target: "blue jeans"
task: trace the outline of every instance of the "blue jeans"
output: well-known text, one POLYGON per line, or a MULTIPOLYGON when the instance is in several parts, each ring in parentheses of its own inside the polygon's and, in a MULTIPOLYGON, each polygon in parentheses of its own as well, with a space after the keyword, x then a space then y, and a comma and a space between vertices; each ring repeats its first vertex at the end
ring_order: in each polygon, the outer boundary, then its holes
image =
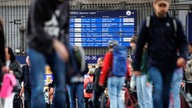
POLYGON ((151 84, 150 86, 145 85, 147 84, 147 75, 145 75, 147 74, 136 77, 136 83, 137 93, 138 101, 140 108, 153 108, 152 99, 152 88, 151 84))
POLYGON ((65 65, 63 61, 59 57, 56 53, 57 52, 52 52, 52 54, 46 56, 32 49, 29 49, 29 55, 31 66, 31 70, 30 75, 31 75, 30 79, 32 92, 31 99, 32 103, 31 104, 31 108, 46 108, 46 107, 43 90, 44 86, 45 69, 45 65, 47 64, 50 66, 53 73, 54 79, 55 92, 53 102, 53 106, 56 108, 65 108, 66 98, 65 91, 64 89, 66 85, 65 76, 65 65))
POLYGON ((120 77, 112 76, 114 77, 109 77, 108 80, 108 91, 110 102, 110 108, 124 108, 125 104, 124 106, 123 100, 121 100, 121 96, 120 93, 122 89, 123 84, 124 84, 125 79, 124 77, 120 77))
POLYGON ((30 108, 31 104, 31 88, 24 88, 24 107, 26 108, 30 108))
POLYGON ((181 68, 179 68, 175 70, 173 76, 173 78, 171 86, 171 94, 170 107, 168 108, 180 108, 181 104, 180 99, 180 89, 183 78, 183 69, 181 68))
POLYGON ((78 104, 78 108, 85 108, 84 101, 84 95, 83 91, 84 89, 84 85, 82 84, 71 84, 67 86, 68 90, 69 97, 70 107, 71 108, 76 108, 76 98, 77 96, 78 104))
POLYGON ((149 67, 148 73, 149 71, 150 78, 152 82, 153 88, 153 107, 156 108, 167 108, 169 107, 170 93, 171 84, 172 80, 173 72, 159 72, 161 71, 157 68, 155 67, 149 67))

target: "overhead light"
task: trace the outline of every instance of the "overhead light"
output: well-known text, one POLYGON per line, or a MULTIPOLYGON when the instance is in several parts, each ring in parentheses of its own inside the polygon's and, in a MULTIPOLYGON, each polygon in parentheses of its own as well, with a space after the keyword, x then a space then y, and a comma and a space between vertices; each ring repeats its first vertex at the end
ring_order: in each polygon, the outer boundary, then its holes
POLYGON ((21 51, 18 47, 15 51, 15 53, 19 54, 21 51))

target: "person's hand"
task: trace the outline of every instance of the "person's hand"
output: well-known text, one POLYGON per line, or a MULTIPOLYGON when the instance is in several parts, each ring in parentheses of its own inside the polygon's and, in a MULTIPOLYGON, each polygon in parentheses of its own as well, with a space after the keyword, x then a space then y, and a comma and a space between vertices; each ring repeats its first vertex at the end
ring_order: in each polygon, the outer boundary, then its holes
POLYGON ((183 81, 181 84, 182 89, 183 88, 185 87, 185 83, 183 81))
POLYGON ((67 62, 69 58, 69 55, 67 49, 63 43, 55 39, 53 42, 53 46, 56 51, 63 60, 67 62))
POLYGON ((149 82, 147 82, 146 85, 148 87, 152 86, 153 85, 149 82))
POLYGON ((186 63, 185 59, 181 57, 177 59, 177 66, 180 67, 185 67, 186 63))
POLYGON ((136 75, 134 76, 138 76, 137 77, 141 75, 141 72, 139 71, 136 71, 132 72, 136 75))
POLYGON ((102 88, 104 85, 105 84, 99 83, 99 86, 102 88))
POLYGON ((20 97, 22 97, 22 94, 17 95, 20 97))
POLYGON ((5 67, 7 66, 2 66, 2 72, 9 72, 9 68, 5 67))

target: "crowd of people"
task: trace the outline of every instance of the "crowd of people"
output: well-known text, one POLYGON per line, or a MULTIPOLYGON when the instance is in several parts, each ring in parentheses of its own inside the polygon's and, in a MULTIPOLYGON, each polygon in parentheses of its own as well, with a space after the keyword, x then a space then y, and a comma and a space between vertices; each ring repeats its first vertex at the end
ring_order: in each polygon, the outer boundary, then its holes
POLYGON ((188 53, 192 54, 192 43, 188 44, 187 39, 182 28, 181 22, 177 19, 169 16, 168 12, 170 4, 170 0, 153 0, 154 14, 146 18, 141 26, 138 36, 133 36, 130 42, 130 45, 134 53, 128 56, 127 49, 128 48, 120 46, 116 40, 110 40, 108 43, 108 50, 104 57, 98 57, 96 69, 88 69, 88 65, 85 60, 85 54, 82 47, 72 46, 68 43, 69 27, 69 0, 50 0, 48 3, 47 0, 33 0, 30 6, 26 36, 28 47, 28 56, 26 59, 26 65, 22 66, 17 61, 13 51, 10 47, 5 47, 5 42, 3 28, 3 23, 0 19, 0 71, 1 69, 0 78, 0 108, 16 108, 14 101, 16 96, 22 97, 24 92, 24 108, 77 108, 99 108, 101 100, 99 99, 107 87, 108 97, 110 101, 110 108, 123 108, 128 107, 122 99, 121 93, 122 89, 126 82, 124 81, 131 82, 126 85, 131 89, 136 89, 138 104, 140 108, 181 108, 180 95, 180 88, 185 87, 186 92, 192 93, 192 56, 188 57, 188 53), (46 87, 44 86, 45 66, 49 65, 53 74, 54 78, 53 82, 46 87), (186 85, 182 83, 185 76, 186 85))

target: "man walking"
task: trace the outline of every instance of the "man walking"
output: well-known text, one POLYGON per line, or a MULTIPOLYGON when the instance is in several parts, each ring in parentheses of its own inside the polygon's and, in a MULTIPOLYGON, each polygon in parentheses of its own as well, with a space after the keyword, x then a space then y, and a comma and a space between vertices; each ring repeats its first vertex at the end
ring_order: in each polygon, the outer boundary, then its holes
POLYGON ((31 99, 32 103, 31 104, 31 108, 45 108, 46 106, 43 92, 44 82, 44 70, 46 63, 50 66, 53 73, 54 79, 55 94, 54 96, 53 103, 53 107, 56 108, 65 108, 66 100, 66 93, 65 89, 66 83, 65 74, 66 76, 65 68, 66 70, 64 61, 67 61, 68 57, 68 52, 66 47, 63 43, 67 43, 66 36, 68 35, 69 7, 69 1, 67 0, 33 0, 30 7, 29 14, 27 30, 27 42, 29 46, 29 54, 31 66, 31 81, 30 79, 32 91, 31 99))
POLYGON ((105 55, 103 64, 102 71, 100 76, 99 83, 100 86, 104 86, 106 79, 107 79, 107 83, 108 91, 110 102, 110 108, 124 108, 125 106, 123 102, 123 100, 121 100, 121 96, 120 93, 122 89, 123 85, 124 84, 126 75, 129 73, 129 69, 128 71, 126 60, 127 54, 126 48, 118 46, 118 41, 114 40, 112 40, 108 42, 108 46, 109 50, 108 51, 105 55), (108 77, 108 79, 106 78, 108 77))
POLYGON ((172 78, 174 70, 178 67, 182 67, 185 65, 185 61, 187 57, 187 41, 183 31, 181 22, 175 19, 170 17, 167 13, 170 5, 170 1, 168 0, 154 0, 153 5, 155 12, 152 16, 147 18, 144 22, 139 33, 136 50, 135 53, 135 57, 133 63, 133 67, 134 71, 137 76, 140 76, 141 72, 140 71, 140 67, 143 50, 144 45, 147 43, 148 45, 147 53, 148 55, 148 60, 147 64, 148 66, 148 70, 153 86, 153 106, 156 108, 168 108, 169 104, 170 86, 171 86, 172 78), (179 56, 177 56, 177 49, 179 52, 179 56))

